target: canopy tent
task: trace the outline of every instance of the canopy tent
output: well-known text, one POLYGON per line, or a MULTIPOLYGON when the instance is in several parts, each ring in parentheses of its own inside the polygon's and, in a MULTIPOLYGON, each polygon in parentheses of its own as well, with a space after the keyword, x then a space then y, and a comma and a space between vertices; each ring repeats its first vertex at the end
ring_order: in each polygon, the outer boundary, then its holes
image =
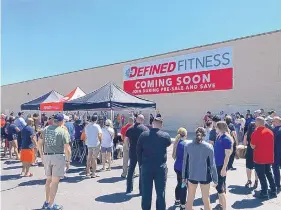
POLYGON ((33 100, 28 102, 21 105, 21 110, 40 110, 40 104, 43 103, 49 102, 58 101, 64 97, 64 96, 53 90, 52 91, 33 100))
POLYGON ((115 83, 110 82, 98 89, 80 98, 64 103, 64 110, 67 111, 80 110, 103 109, 115 110, 120 109, 131 109, 156 108, 156 103, 132 95, 124 91, 119 87, 115 83))
POLYGON ((63 105, 65 102, 73 100, 81 97, 86 95, 87 94, 78 87, 77 87, 68 94, 64 97, 62 98, 58 101, 45 102, 40 104, 40 110, 43 111, 63 111, 63 105))

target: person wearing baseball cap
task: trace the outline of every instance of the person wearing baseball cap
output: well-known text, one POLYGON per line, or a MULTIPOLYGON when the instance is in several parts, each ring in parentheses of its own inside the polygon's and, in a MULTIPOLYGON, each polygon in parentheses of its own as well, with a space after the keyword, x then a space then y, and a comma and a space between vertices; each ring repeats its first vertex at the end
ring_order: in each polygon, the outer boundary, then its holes
POLYGON ((70 136, 66 129, 63 127, 64 121, 64 115, 59 113, 54 116, 54 125, 51 125, 45 128, 40 139, 39 138, 38 146, 40 154, 44 163, 44 167, 47 178, 45 187, 46 199, 43 205, 42 209, 56 210, 64 208, 63 207, 54 203, 54 202, 60 179, 64 177, 65 171, 65 165, 67 170, 69 169, 70 165, 71 151, 69 143, 70 141, 70 136))

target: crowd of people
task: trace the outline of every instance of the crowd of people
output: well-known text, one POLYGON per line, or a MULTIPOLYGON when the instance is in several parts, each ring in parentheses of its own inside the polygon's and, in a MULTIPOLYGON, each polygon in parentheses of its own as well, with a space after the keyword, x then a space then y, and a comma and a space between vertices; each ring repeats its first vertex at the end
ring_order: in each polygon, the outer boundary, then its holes
MULTIPOLYGON (((46 176, 45 193, 46 198, 42 208, 51 210, 62 209, 61 205, 55 204, 55 198, 60 179, 65 177, 71 161, 75 158, 74 153, 81 148, 87 148, 85 175, 89 178, 95 178, 101 176, 96 172, 110 171, 113 158, 123 158, 123 170, 121 175, 126 181, 126 194, 133 193, 133 182, 135 177, 139 176, 139 194, 142 198, 141 206, 143 210, 151 210, 152 191, 154 182, 156 194, 156 210, 166 210, 165 193, 167 178, 167 148, 173 143, 169 134, 162 130, 163 120, 160 113, 150 115, 149 125, 145 125, 145 117, 140 113, 134 113, 126 119, 119 114, 120 124, 115 123, 117 116, 112 120, 100 116, 95 113, 84 121, 74 114, 64 114, 60 113, 47 117, 44 113, 40 118, 37 113, 24 117, 24 112, 19 112, 17 117, 1 115, 1 138, 4 143, 4 155, 22 161, 22 171, 21 176, 32 176, 30 169, 32 165, 36 165, 37 156, 42 159, 46 176), (103 166, 98 171, 98 161, 103 166), (120 135, 117 130, 121 127, 120 135)), ((245 153, 247 180, 245 186, 247 188, 256 189, 260 182, 261 188, 260 193, 255 195, 257 198, 264 199, 271 197, 276 197, 280 190, 281 142, 281 119, 274 110, 265 114, 264 109, 259 109, 252 114, 248 109, 245 117, 240 113, 221 116, 217 115, 213 116, 209 111, 204 118, 202 127, 197 127, 195 139, 189 140, 186 128, 179 128, 177 135, 174 140, 172 157, 175 161, 174 168, 177 178, 177 184, 175 188, 175 205, 181 209, 192 210, 197 187, 200 184, 204 209, 208 210, 212 209, 210 202, 210 184, 213 182, 218 194, 219 202, 213 209, 227 209, 226 186, 226 179, 228 170, 235 170, 233 163, 235 159, 245 153), (252 186, 252 173, 256 174, 254 184, 252 186), (271 188, 268 192, 268 181, 271 188)))

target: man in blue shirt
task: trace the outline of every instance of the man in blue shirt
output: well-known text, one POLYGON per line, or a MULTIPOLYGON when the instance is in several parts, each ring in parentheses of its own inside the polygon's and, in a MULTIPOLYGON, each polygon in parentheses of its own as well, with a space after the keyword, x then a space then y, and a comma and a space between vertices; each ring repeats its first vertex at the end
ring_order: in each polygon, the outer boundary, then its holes
POLYGON ((22 138, 21 160, 23 166, 21 176, 32 176, 32 173, 29 172, 30 167, 33 162, 34 162, 35 158, 35 153, 34 148, 38 147, 37 146, 36 135, 34 128, 32 127, 34 123, 34 121, 32 118, 28 118, 27 121, 27 126, 24 127, 21 132, 22 138))
POLYGON ((273 118, 273 123, 274 127, 273 131, 274 135, 274 160, 273 169, 274 177, 276 184, 277 189, 277 193, 280 193, 281 189, 280 182, 280 175, 281 157, 281 118, 277 116, 273 118))

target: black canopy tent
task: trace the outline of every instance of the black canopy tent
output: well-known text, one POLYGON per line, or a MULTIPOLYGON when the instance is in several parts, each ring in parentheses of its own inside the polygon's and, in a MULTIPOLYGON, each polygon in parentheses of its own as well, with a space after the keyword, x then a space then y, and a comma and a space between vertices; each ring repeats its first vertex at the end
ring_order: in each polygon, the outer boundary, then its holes
POLYGON ((64 96, 53 90, 48 93, 41 96, 33 100, 28 102, 21 105, 21 110, 40 110, 40 104, 43 103, 50 102, 54 102, 58 101, 64 97, 64 96))
POLYGON ((132 95, 124 91, 119 87, 115 83, 110 82, 98 89, 84 96, 65 103, 64 106, 64 110, 66 111, 83 110, 106 109, 113 111, 113 110, 128 109, 142 109, 149 108, 156 109, 156 104, 155 102, 140 98, 132 95))

